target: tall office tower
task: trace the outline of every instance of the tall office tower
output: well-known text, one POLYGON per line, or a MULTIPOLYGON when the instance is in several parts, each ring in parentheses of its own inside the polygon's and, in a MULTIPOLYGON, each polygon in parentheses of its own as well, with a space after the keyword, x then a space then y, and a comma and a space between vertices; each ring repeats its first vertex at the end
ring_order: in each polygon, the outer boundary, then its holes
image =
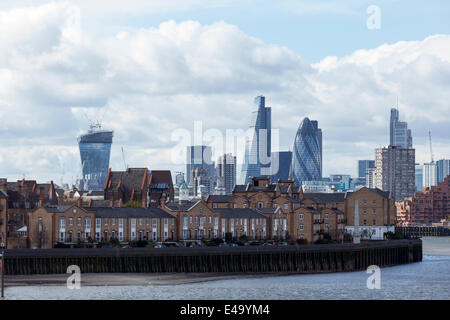
POLYGON ((425 188, 438 185, 437 184, 436 173, 436 163, 432 162, 433 163, 424 163, 423 168, 423 180, 422 187, 425 188))
POLYGON ((217 185, 224 188, 226 193, 231 195, 234 187, 236 184, 236 157, 230 153, 219 157, 217 163, 217 181, 218 181, 217 185))
POLYGON ((279 180, 288 180, 290 172, 292 160, 292 152, 290 151, 281 151, 279 152, 273 152, 272 154, 272 158, 273 160, 278 159, 278 168, 277 172, 272 172, 276 170, 272 170, 271 181, 272 183, 276 183, 279 180))
POLYGON ((208 171, 211 178, 215 178, 215 166, 212 160, 212 150, 210 146, 204 146, 198 145, 196 146, 188 146, 187 149, 186 174, 185 176, 186 184, 188 185, 192 185, 191 181, 193 176, 193 171, 197 168, 203 168, 208 171))
POLYGON ((198 167, 192 171, 192 175, 191 184, 193 186, 194 196, 197 197, 202 196, 206 196, 213 193, 213 185, 209 170, 205 168, 198 167))
POLYGON ((448 159, 441 159, 443 160, 438 160, 436 163, 436 167, 437 183, 444 181, 444 180, 450 173, 450 160, 448 159))
POLYGON ((95 124, 91 124, 87 134, 83 134, 78 137, 78 141, 82 168, 82 178, 77 185, 80 190, 89 190, 100 191, 104 190, 107 175, 109 167, 110 153, 113 135, 113 131, 102 130, 100 122, 95 124))
POLYGON ((412 148, 412 141, 411 130, 407 128, 407 122, 399 122, 399 112, 397 108, 391 108, 390 125, 390 145, 394 146, 398 146, 404 148, 412 148))
POLYGON ((294 143, 292 159, 292 172, 293 178, 298 185, 302 185, 303 181, 318 181, 322 179, 321 165, 322 161, 321 156, 321 131, 319 132, 317 126, 312 123, 307 117, 301 123, 297 132, 294 143))
POLYGON ((415 166, 415 191, 417 192, 421 192, 423 187, 423 166, 418 163, 416 163, 415 166))
POLYGON ((265 96, 258 96, 253 100, 256 106, 256 110, 252 112, 252 118, 250 128, 252 131, 252 135, 250 139, 246 141, 245 156, 240 179, 242 184, 246 184, 251 183, 253 177, 266 176, 270 175, 271 138, 271 108, 265 106, 265 96))
POLYGON ((371 189, 375 188, 375 169, 374 167, 370 167, 366 169, 365 173, 366 187, 371 189))
POLYGON ((358 160, 358 177, 361 178, 365 178, 366 176, 366 169, 371 168, 375 168, 375 161, 373 160, 358 160))
POLYGON ((415 149, 409 148, 404 148, 396 146, 389 146, 375 149, 375 187, 385 191, 389 191, 392 198, 396 201, 400 201, 407 197, 413 196, 415 189, 415 149))
POLYGON ((183 172, 177 172, 175 178, 175 185, 179 187, 180 186, 185 182, 185 176, 183 172))
POLYGON ((321 176, 322 178, 323 166, 323 162, 322 143, 322 132, 321 128, 318 127, 318 121, 316 120, 311 120, 311 122, 313 126, 316 131, 317 137, 319 142, 320 156, 320 168, 321 176))

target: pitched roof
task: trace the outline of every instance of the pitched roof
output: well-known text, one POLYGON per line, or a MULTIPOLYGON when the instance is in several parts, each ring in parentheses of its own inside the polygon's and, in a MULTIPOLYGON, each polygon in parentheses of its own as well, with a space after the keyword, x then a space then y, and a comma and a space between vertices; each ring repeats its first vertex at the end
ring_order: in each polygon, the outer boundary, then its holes
POLYGON ((346 194, 342 192, 343 193, 336 192, 338 193, 304 193, 303 195, 303 199, 312 199, 318 203, 342 202, 344 202, 346 195, 346 194))
POLYGON ((219 209, 214 209, 212 210, 220 213, 222 218, 266 218, 265 216, 252 209, 248 208, 217 208, 219 209))
POLYGON ((158 188, 160 189, 165 188, 169 188, 172 184, 173 186, 172 178, 170 170, 152 170, 150 174, 149 183, 150 186, 151 184, 154 188, 158 188))
POLYGON ((97 208, 93 210, 92 209, 89 211, 95 211, 96 218, 174 218, 174 216, 163 210, 159 208, 155 208, 151 207, 147 208, 114 208, 110 207, 106 208, 104 207, 102 208, 97 208))
POLYGON ((166 204, 166 207, 171 210, 174 211, 187 211, 197 203, 201 200, 195 200, 193 201, 188 201, 174 202, 170 202, 166 204))
POLYGON ((231 195, 209 195, 206 200, 206 202, 223 203, 227 203, 235 197, 231 195))
POLYGON ((90 208, 106 207, 110 207, 110 201, 108 200, 91 200, 90 203, 90 208))

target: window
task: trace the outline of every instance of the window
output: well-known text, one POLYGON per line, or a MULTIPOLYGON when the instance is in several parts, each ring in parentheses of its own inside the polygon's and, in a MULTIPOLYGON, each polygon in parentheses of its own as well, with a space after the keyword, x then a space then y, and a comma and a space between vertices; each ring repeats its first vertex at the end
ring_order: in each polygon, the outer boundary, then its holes
POLYGON ((325 219, 328 219, 328 214, 325 214, 325 219))
POLYGON ((303 220, 304 218, 304 214, 299 214, 299 220, 303 220))
POLYGON ((112 231, 111 238, 111 239, 115 239, 116 238, 115 233, 115 231, 112 231))
POLYGON ((81 226, 81 218, 77 218, 77 226, 81 226))
POLYGON ((376 209, 372 209, 372 214, 376 214, 376 209))
MULTIPOLYGON (((143 220, 141 217, 139 220, 139 226, 142 226, 143 222, 143 220)), ((142 240, 142 239, 141 238, 141 240, 142 240)))
POLYGON ((367 225, 367 222, 365 218, 363 221, 363 225, 367 225))
POLYGON ((367 214, 367 210, 363 210, 363 214, 367 214))
POLYGON ((289 207, 289 205, 288 204, 284 204, 284 209, 286 209, 286 211, 289 207))
POLYGON ((233 205, 234 208, 237 208, 237 204, 235 202, 233 205))
POLYGON ((111 221, 112 226, 115 226, 115 222, 117 220, 114 218, 112 218, 111 221))
POLYGON ((189 223, 192 224, 193 223, 193 219, 191 215, 189 218, 189 223))
POLYGON ((69 218, 69 226, 72 226, 73 224, 73 219, 71 218, 69 218))
POLYGON ((261 208, 259 209, 264 208, 264 206, 263 202, 258 202, 258 208, 261 208))
POLYGON ((377 220, 373 219, 372 224, 373 225, 375 226, 376 225, 376 221, 377 220))
POLYGON ((108 224, 108 218, 104 218, 104 225, 107 226, 108 224))
POLYGON ((372 203, 374 205, 376 205, 376 200, 373 200, 372 203))
POLYGON ((217 208, 217 203, 213 203, 213 208, 217 208))
POLYGON ((150 224, 150 219, 147 218, 146 221, 146 225, 149 226, 150 224))
POLYGON ((299 228, 301 231, 304 230, 304 225, 302 224, 300 224, 299 228))
POLYGON ((367 204, 367 200, 363 200, 363 204, 366 205, 367 204))

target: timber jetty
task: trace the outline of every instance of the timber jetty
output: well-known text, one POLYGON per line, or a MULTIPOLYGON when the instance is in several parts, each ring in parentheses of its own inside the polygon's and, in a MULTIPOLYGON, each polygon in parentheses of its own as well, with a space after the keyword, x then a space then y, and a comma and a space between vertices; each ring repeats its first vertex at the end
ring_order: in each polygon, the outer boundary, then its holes
POLYGON ((321 273, 359 271, 366 270, 368 266, 375 265, 383 267, 422 261, 422 242, 419 238, 411 240, 402 240, 382 241, 359 244, 294 245, 279 247, 245 246, 239 247, 175 248, 132 248, 70 249, 14 249, 5 251, 5 266, 4 270, 6 275, 58 274, 67 272, 67 267, 71 265, 78 265, 83 273, 205 273, 209 272, 220 273, 269 273, 273 272, 296 273, 321 273))

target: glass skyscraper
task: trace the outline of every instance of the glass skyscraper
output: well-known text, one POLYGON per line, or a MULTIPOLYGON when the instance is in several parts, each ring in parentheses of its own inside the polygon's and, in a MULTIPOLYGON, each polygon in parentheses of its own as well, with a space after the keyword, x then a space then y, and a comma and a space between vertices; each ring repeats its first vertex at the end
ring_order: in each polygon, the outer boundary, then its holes
POLYGON ((365 178, 366 176, 366 170, 368 169, 375 168, 375 161, 373 160, 358 160, 358 177, 361 178, 365 178))
POLYGON ((250 126, 252 130, 252 136, 246 143, 245 157, 243 166, 241 172, 241 183, 246 184, 251 182, 251 177, 265 176, 269 176, 271 163, 270 164, 271 148, 271 108, 265 107, 265 96, 258 96, 253 100, 256 106, 256 110, 252 112, 252 120, 250 126), (267 168, 267 170, 262 170, 263 168, 267 168))
POLYGON ((186 172, 185 179, 187 185, 191 184, 191 180, 193 177, 193 173, 195 169, 200 168, 206 169, 211 180, 211 181, 215 181, 215 165, 212 159, 212 149, 210 146, 200 145, 195 146, 187 146, 186 172))
POLYGON ((412 141, 411 130, 407 128, 407 122, 399 122, 399 112, 397 108, 391 108, 390 125, 390 145, 394 146, 398 146, 404 148, 412 148, 412 141))
POLYGON ((82 170, 82 177, 78 187, 82 190, 94 190, 99 191, 104 190, 104 186, 106 181, 106 177, 109 167, 110 153, 113 135, 113 131, 109 131, 101 130, 100 124, 90 125, 90 128, 87 134, 80 135, 78 138, 79 149, 80 153, 82 170))
POLYGON ((317 121, 311 121, 306 117, 301 123, 297 132, 294 143, 292 159, 292 177, 295 181, 297 185, 302 185, 302 182, 307 181, 318 181, 322 179, 322 134, 321 129, 318 128, 317 121))
POLYGON ((272 159, 278 159, 279 166, 278 167, 278 171, 276 172, 272 172, 271 181, 272 183, 276 183, 279 179, 282 180, 288 180, 292 161, 292 152, 290 151, 282 151, 280 152, 276 152, 272 153, 272 159))

